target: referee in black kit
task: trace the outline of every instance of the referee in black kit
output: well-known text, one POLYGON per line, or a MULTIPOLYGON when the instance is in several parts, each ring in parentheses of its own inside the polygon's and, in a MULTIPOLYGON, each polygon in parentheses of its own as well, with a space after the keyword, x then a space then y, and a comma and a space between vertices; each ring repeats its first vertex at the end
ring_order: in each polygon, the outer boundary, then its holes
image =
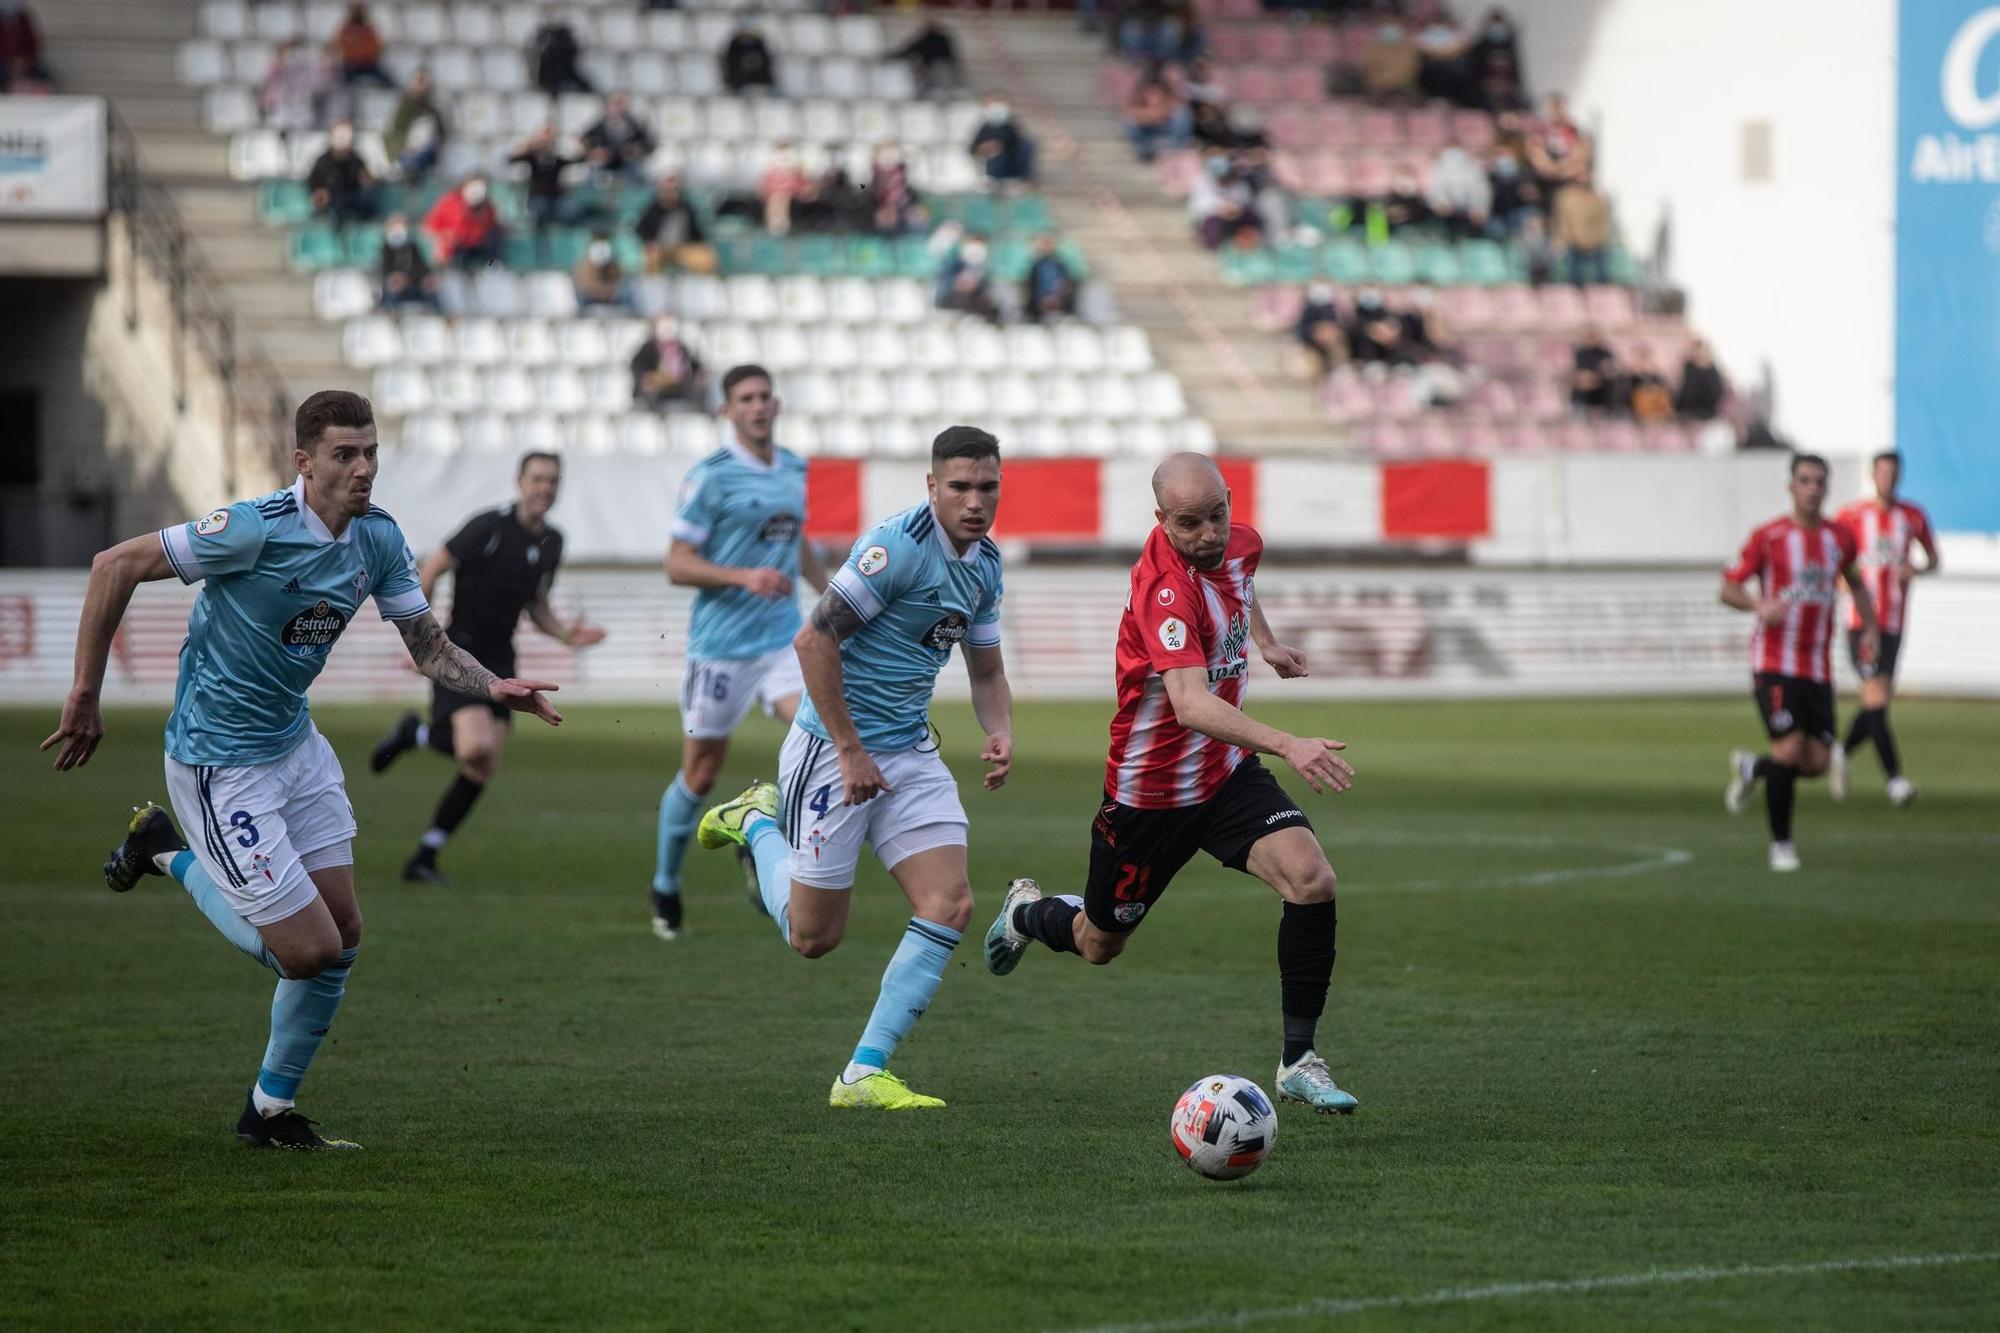
MULTIPOLYGON (((420 578, 427 600, 444 573, 456 573, 447 637, 495 674, 513 676, 515 668, 514 630, 524 611, 540 631, 568 647, 588 647, 604 640, 605 630, 579 619, 567 625, 557 618, 548 598, 563 553, 564 536, 545 519, 560 492, 561 458, 545 451, 523 455, 517 472, 518 500, 474 515, 420 567, 420 578)), ((431 824, 401 872, 405 881, 448 884, 437 857, 497 771, 511 721, 506 710, 483 699, 456 694, 434 684, 430 721, 408 711, 372 751, 370 768, 379 774, 407 750, 426 745, 455 759, 459 772, 438 805, 431 824)))

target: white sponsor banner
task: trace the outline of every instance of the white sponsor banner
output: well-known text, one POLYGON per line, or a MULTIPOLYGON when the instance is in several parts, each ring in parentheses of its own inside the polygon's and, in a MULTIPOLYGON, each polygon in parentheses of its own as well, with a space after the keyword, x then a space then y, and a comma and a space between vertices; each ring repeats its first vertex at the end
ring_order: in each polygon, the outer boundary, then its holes
MULTIPOLYGON (((1282 683, 1253 660, 1256 699, 1747 693, 1749 620, 1717 604, 1718 575, 1709 571, 1519 572, 1320 567, 1265 569, 1256 587, 1277 636, 1309 655, 1312 678, 1282 683)), ((573 653, 524 625, 518 636, 520 673, 561 683, 563 701, 674 702, 679 691, 690 596, 655 573, 625 570, 564 570, 554 597, 564 615, 584 613, 610 631, 603 646, 573 653)), ((1001 615, 1009 675, 1019 698, 1111 698, 1113 644, 1128 582, 1123 567, 1011 569, 1001 615)), ((1940 577, 1919 585, 1901 661, 1901 683, 1920 692, 2000 697, 2000 580, 1940 577)), ((0 571, 0 701, 56 703, 69 687, 75 630, 86 579, 84 571, 0 571)), ((168 703, 194 590, 169 581, 140 588, 112 651, 107 701, 168 703)), ((347 629, 313 692, 319 698, 419 699, 424 690, 394 629, 366 608, 347 629)), ((954 663, 940 677, 941 695, 965 697, 965 671, 954 663)), ((1843 640, 1835 646, 1841 678, 1851 688, 1843 640)))
POLYGON ((98 218, 106 212, 106 111, 103 99, 91 97, 0 97, 0 218, 98 218))

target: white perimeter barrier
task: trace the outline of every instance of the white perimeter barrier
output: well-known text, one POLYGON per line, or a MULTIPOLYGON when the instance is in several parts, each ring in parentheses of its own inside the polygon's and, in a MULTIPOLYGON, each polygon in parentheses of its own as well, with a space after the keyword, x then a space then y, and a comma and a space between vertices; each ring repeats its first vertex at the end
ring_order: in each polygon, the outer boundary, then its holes
MULTIPOLYGON (((1259 576, 1258 590, 1277 635, 1308 653, 1314 675, 1279 688, 1259 661, 1252 666, 1264 682, 1253 698, 1521 696, 1640 693, 1729 693, 1747 690, 1749 619, 1716 603, 1717 573, 1710 570, 1588 572, 1336 567, 1269 568, 1259 576)), ((573 654, 524 624, 518 636, 521 673, 560 681, 565 701, 673 702, 678 696, 690 596, 652 572, 570 569, 558 579, 555 600, 566 614, 581 611, 610 630, 606 644, 573 654)), ((1112 646, 1127 584, 1123 567, 1013 569, 1002 614, 1010 678, 1019 697, 1108 699, 1112 688, 1112 646)), ((2000 697, 2000 579, 1942 577, 1919 581, 1900 673, 1904 686, 1930 693, 2000 697)), ((68 689, 76 625, 86 578, 84 571, 0 571, 0 701, 55 703, 68 689)), ((116 645, 106 687, 107 701, 169 703, 193 590, 168 581, 139 589, 116 645)), ((423 691, 395 631, 370 606, 349 627, 313 692, 323 699, 416 699, 423 691)), ((941 677, 944 695, 964 696, 964 672, 954 664, 941 677)))

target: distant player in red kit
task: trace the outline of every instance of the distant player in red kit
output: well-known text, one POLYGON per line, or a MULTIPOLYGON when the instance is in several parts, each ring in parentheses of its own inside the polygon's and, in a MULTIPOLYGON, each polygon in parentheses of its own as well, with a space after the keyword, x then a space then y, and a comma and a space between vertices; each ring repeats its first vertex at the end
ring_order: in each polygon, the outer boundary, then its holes
POLYGON ((1768 859, 1772 871, 1796 871, 1800 865, 1791 830, 1796 781, 1827 772, 1835 739, 1835 712, 1829 647, 1837 611, 1837 583, 1844 579, 1850 588, 1860 625, 1855 651, 1861 660, 1874 662, 1879 644, 1873 599, 1855 564, 1855 540, 1847 528, 1821 519, 1828 486, 1829 464, 1817 455, 1799 454, 1792 457, 1789 486, 1794 512, 1756 528, 1722 579, 1721 601, 1757 617, 1752 639, 1753 693, 1771 739, 1770 752, 1761 758, 1746 750, 1733 751, 1725 804, 1730 813, 1742 813, 1757 782, 1765 783, 1772 840, 1768 859), (1754 596, 1744 586, 1756 577, 1760 592, 1754 596))
POLYGON ((1900 809, 1915 799, 1916 787, 1902 774, 1897 746, 1886 720, 1907 616, 1910 583, 1918 573, 1936 573, 1940 560, 1930 524, 1922 509, 1897 498, 1901 456, 1889 450, 1872 459, 1872 478, 1877 495, 1844 508, 1834 520, 1853 534, 1858 553, 1857 562, 1875 608, 1880 627, 1880 646, 1872 662, 1863 660, 1860 649, 1863 627, 1858 604, 1849 605, 1848 638, 1854 665, 1861 680, 1862 707, 1843 746, 1834 746, 1828 782, 1836 800, 1847 795, 1849 757, 1872 741, 1882 762, 1889 800, 1900 809), (1922 546, 1927 561, 1921 571, 1911 560, 1913 546, 1922 546))
POLYGON ((1335 875, 1306 816, 1257 758, 1259 752, 1279 756, 1317 792, 1347 790, 1354 770, 1339 754, 1343 741, 1297 737, 1255 721, 1243 713, 1249 643, 1285 679, 1308 674, 1304 655, 1277 642, 1254 595, 1254 578, 1264 545, 1255 530, 1230 523, 1230 493, 1213 461, 1188 452, 1165 459, 1152 478, 1158 523, 1134 569, 1116 647, 1117 713, 1112 723, 1105 789, 1093 826, 1089 875, 1084 895, 1044 898, 1033 879, 1013 880, 985 940, 989 971, 1011 973, 1031 940, 1101 965, 1116 957, 1177 872, 1199 851, 1269 884, 1283 899, 1278 942, 1284 1041, 1276 1082, 1280 1099, 1303 1102, 1324 1113, 1352 1112, 1357 1100, 1337 1086, 1313 1045, 1335 958, 1335 875))

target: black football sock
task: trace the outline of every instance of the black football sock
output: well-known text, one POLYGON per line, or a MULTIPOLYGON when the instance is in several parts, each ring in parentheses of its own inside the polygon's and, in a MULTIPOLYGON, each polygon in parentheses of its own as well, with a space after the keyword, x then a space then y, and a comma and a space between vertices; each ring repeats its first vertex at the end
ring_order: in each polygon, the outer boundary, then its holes
POLYGON ((1285 902, 1278 932, 1278 956, 1284 1029, 1283 1064, 1290 1066, 1313 1048, 1317 1022, 1323 1010, 1336 955, 1336 902, 1331 900, 1307 904, 1285 902))
POLYGON ((483 792, 484 784, 471 780, 460 773, 454 780, 439 803, 433 818, 433 826, 423 836, 419 856, 427 860, 434 860, 437 852, 441 850, 483 792))
POLYGON ((1900 758, 1897 745, 1889 728, 1886 709, 1868 710, 1872 715, 1872 731, 1878 750, 1885 776, 1892 779, 1901 775, 1900 758))
POLYGON ((1871 720, 1871 710, 1865 709, 1857 713, 1844 743, 1844 747, 1851 759, 1858 754, 1862 746, 1874 740, 1875 734, 1871 720))
POLYGON ((1082 909, 1057 897, 1050 896, 1025 904, 1015 909, 1013 924, 1017 930, 1056 952, 1076 953, 1073 922, 1082 909))
POLYGON ((1765 782, 1768 815, 1773 842, 1790 842, 1792 837, 1792 819, 1795 800, 1797 772, 1794 768, 1779 764, 1768 757, 1759 761, 1758 769, 1765 782))
POLYGON ((1768 755, 1758 757, 1754 762, 1751 771, 1753 777, 1767 782, 1771 780, 1779 773, 1792 771, 1768 755))

